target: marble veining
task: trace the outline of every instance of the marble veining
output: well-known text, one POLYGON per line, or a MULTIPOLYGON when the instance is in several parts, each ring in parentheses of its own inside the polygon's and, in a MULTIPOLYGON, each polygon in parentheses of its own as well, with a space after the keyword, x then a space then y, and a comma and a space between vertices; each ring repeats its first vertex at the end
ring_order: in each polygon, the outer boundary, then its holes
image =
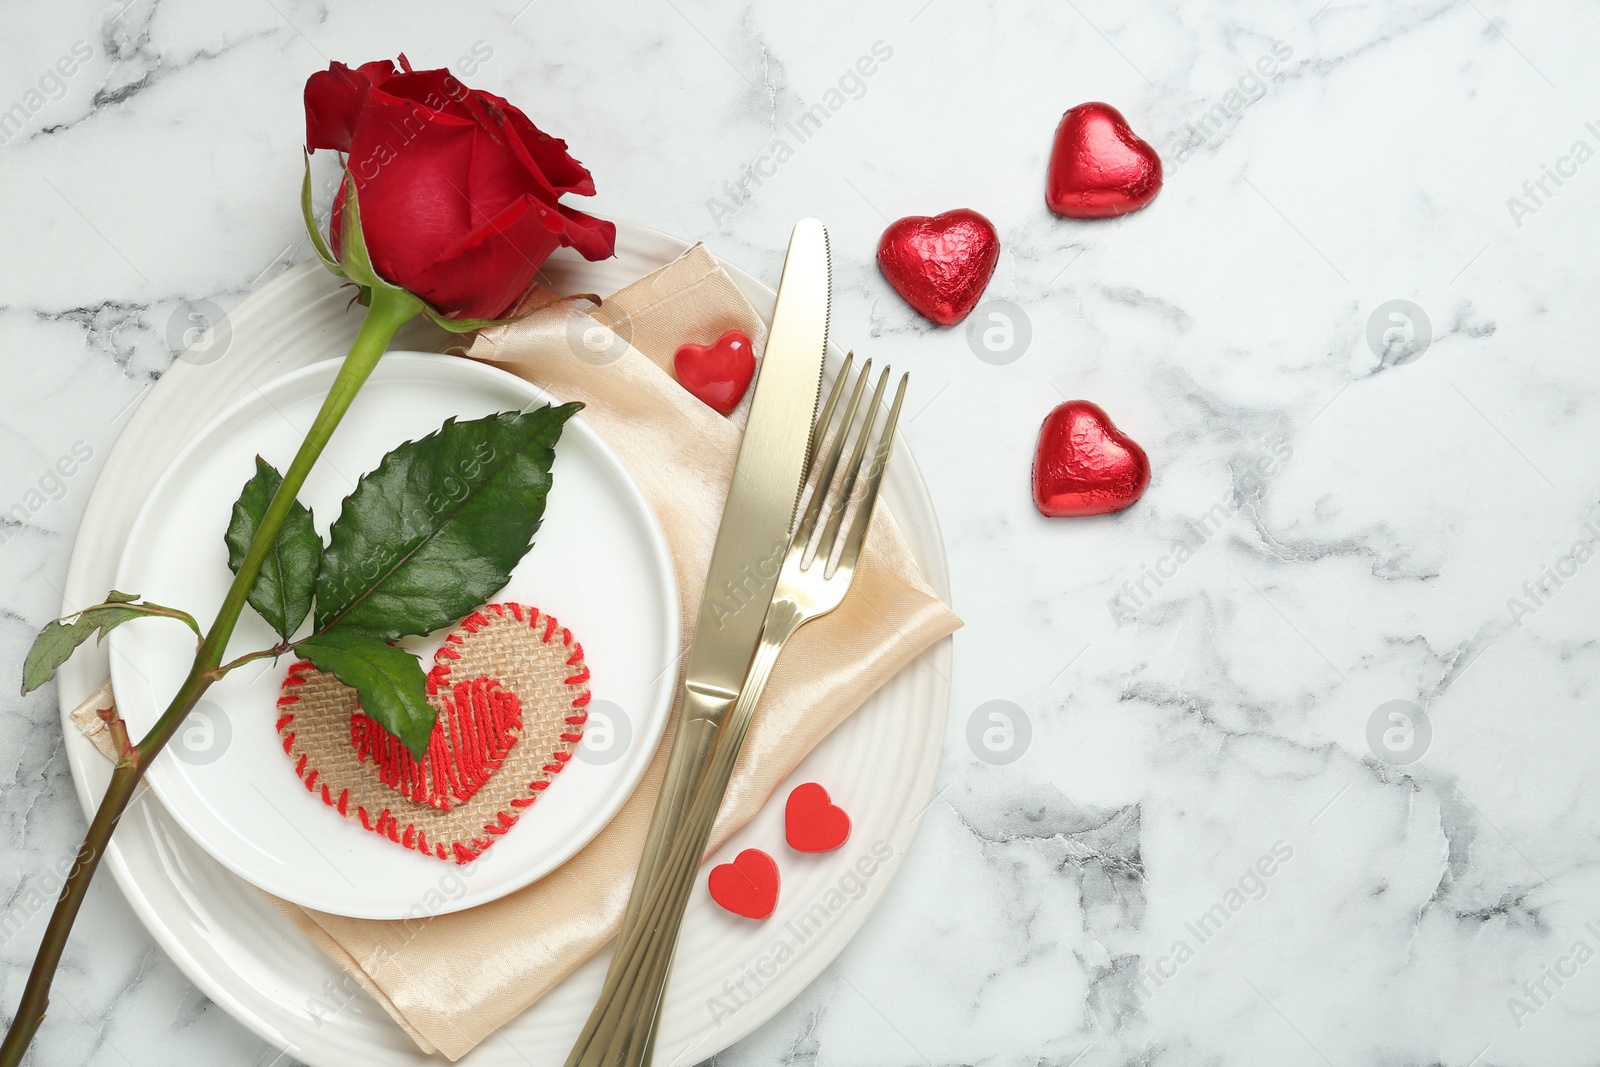
MULTIPOLYGON (((605 7, 540 0, 457 6, 292 0, 229 6, 189 0, 73 0, 9 8, 0 69, 0 361, 0 658, 15 675, 32 633, 53 615, 84 501, 128 411, 175 358, 194 315, 219 314, 308 252, 297 213, 304 76, 329 62, 406 53, 518 101, 596 173, 596 209, 693 239, 774 284, 792 220, 818 215, 833 235, 836 340, 915 373, 903 422, 944 520, 961 631, 938 797, 880 910, 835 964, 787 1009, 713 1062, 841 1067, 902 1065, 1576 1065, 1600 1062, 1600 643, 1596 642, 1600 373, 1593 351, 1600 189, 1600 11, 1572 0, 1356 3, 894 0, 881 4, 631 0, 605 7), (965 325, 941 330, 913 315, 877 274, 875 241, 891 219, 956 207, 983 211, 1002 235, 1002 262, 975 321, 1000 313, 1026 345, 985 351, 965 325), (1133 510, 1098 520, 1042 520, 1027 492, 1034 436, 1047 410, 1067 398, 1093 399, 1151 453, 1155 482, 1133 510), (1043 208, 1044 164, 1060 112, 1087 99, 1112 102, 1164 156, 1166 188, 1146 212, 1103 223, 1056 219, 1043 208), (847 77, 863 56, 879 57, 871 77, 847 77)), ((31 1062, 36 1064, 291 1063, 195 990, 145 932, 109 877, 91 891, 31 1062)), ((52 892, 84 825, 65 764, 53 688, 0 699, 0 1003, 13 1007, 52 892)))

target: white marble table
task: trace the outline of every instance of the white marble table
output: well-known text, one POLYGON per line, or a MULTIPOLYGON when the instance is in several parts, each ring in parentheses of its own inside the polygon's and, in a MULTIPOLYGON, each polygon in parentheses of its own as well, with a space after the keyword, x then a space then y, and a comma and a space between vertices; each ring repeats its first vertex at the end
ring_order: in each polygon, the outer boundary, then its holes
MULTIPOLYGON (((83 501, 131 406, 171 362, 192 311, 227 307, 307 253, 296 209, 303 78, 325 62, 408 54, 519 101, 596 172, 599 210, 694 239, 773 283, 791 221, 820 215, 834 235, 837 338, 917 372, 906 428, 944 517, 962 632, 939 798, 882 909, 843 957, 792 1006, 716 1061, 727 1065, 1054 1064, 1583 1065, 1600 1052, 1600 720, 1599 578, 1586 564, 1600 479, 1600 364, 1593 346, 1600 195, 1600 8, 1575 2, 1153 3, 906 0, 724 6, 701 0, 485 4, 76 2, 8 7, 0 68, 0 352, 0 512, 0 1012, 12 1011, 44 920, 30 897, 84 827, 65 767, 53 688, 19 700, 15 673, 32 632, 53 615, 83 501), (887 220, 960 206, 987 213, 1005 244, 990 296, 1019 306, 1032 341, 1008 360, 977 357, 963 329, 932 329, 887 289, 872 257, 887 220), (1039 420, 1064 397, 1095 399, 1152 454, 1156 480, 1139 506, 1112 519, 1045 521, 1031 507, 1027 476, 1039 420), (1168 185, 1151 209, 1117 222, 1072 223, 1043 209, 1043 163, 1061 110, 1090 98, 1113 102, 1163 151, 1168 185), (1010 753, 977 744, 997 710, 1016 724, 1010 753), (828 119, 803 142, 789 124, 820 102, 828 119), (874 75, 851 81, 858 58, 878 51, 874 75)), ((33 1064, 288 1063, 193 989, 150 940, 107 877, 94 888, 65 960, 33 1064)))

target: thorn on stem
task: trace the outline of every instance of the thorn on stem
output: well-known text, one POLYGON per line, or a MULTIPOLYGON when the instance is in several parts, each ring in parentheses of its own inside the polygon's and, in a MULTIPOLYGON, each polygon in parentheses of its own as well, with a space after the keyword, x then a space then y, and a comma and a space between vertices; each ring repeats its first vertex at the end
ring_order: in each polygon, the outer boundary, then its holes
POLYGON ((114 703, 98 711, 98 716, 108 727, 120 762, 126 760, 134 754, 134 747, 131 742, 125 723, 121 718, 114 703))

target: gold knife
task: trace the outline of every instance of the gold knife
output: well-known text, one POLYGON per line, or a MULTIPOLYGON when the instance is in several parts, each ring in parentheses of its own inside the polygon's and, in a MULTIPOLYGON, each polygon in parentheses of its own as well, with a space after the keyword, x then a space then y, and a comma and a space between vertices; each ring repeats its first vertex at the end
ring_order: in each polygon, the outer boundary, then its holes
MULTIPOLYGON (((685 672, 679 724, 622 928, 624 939, 636 923, 638 912, 670 849, 727 712, 736 701, 753 658, 791 535, 792 525, 808 463, 811 433, 819 401, 831 302, 831 270, 827 233, 819 221, 805 218, 793 230, 752 404, 713 552, 685 672)), ((588 1022, 567 1063, 578 1065, 596 1036, 598 1010, 588 1022)), ((602 1005, 621 978, 608 973, 602 1005)))

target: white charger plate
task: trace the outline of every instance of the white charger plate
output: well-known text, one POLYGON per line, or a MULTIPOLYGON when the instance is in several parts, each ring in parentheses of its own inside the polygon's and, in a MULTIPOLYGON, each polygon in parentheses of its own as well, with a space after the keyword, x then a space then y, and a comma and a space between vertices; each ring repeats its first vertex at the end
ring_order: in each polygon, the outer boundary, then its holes
MULTIPOLYGON (((785 864, 778 913, 760 925, 728 916, 697 891, 690 902, 657 1046, 661 1064, 692 1065, 719 1052, 775 1015, 837 957, 881 899, 930 801, 948 711, 952 644, 946 639, 912 662, 814 750, 755 819, 727 842, 720 859, 782 840, 782 805, 792 784, 821 781, 853 816, 853 839, 840 851, 785 864), (891 855, 863 880, 850 872, 880 841, 891 855), (758 971, 779 936, 793 953, 773 974, 758 971), (733 981, 750 992, 729 1016, 714 1013, 733 981), (821 903, 827 921, 811 920, 804 941, 785 931, 821 903)), ((153 938, 204 993, 254 1032, 314 1067, 411 1067, 445 1062, 422 1054, 378 1005, 351 989, 344 972, 304 938, 262 893, 208 856, 149 792, 130 805, 104 862, 153 938)), ((215 412, 289 370, 346 352, 357 324, 345 293, 313 262, 287 271, 233 310, 224 321, 232 341, 173 364, 130 419, 99 475, 74 547, 63 610, 95 602, 114 584, 115 569, 136 513, 159 473, 215 412)), ((609 947, 459 1062, 470 1067, 514 1067, 562 1061, 599 993, 609 947)), ((619 223, 616 258, 592 264, 562 252, 545 267, 545 281, 558 292, 611 292, 682 254, 686 243, 643 227, 619 223)), ((936 593, 949 598, 948 568, 931 498, 902 434, 885 477, 880 506, 894 516, 936 593)), ((85 646, 58 673, 67 754, 83 809, 92 812, 109 779, 109 766, 67 716, 108 677, 107 649, 85 646)), ((728 271, 759 312, 771 321, 773 290, 729 265, 728 271)), ((427 350, 439 336, 420 325, 403 332, 395 347, 427 350)), ((832 348, 829 368, 836 368, 843 354, 832 348)))
MULTIPOLYGON (((644 497, 619 460, 579 416, 569 420, 558 443, 547 507, 533 546, 496 598, 530 605, 560 621, 583 646, 595 708, 629 709, 628 724, 604 720, 516 825, 471 865, 463 892, 442 898, 438 886, 456 865, 398 846, 335 812, 303 786, 278 738, 276 702, 292 655, 239 668, 215 685, 146 779, 170 815, 218 861, 267 892, 319 911, 376 920, 452 912, 494 900, 547 874, 585 845, 622 806, 648 766, 671 709, 679 644, 679 603, 669 548, 644 497)), ((254 473, 257 454, 286 470, 343 362, 335 358, 295 371, 254 390, 197 434, 160 477, 134 522, 117 574, 116 587, 191 612, 204 623, 214 617, 231 580, 222 534, 238 491, 254 473)), ((503 370, 435 353, 387 353, 358 395, 299 494, 324 538, 346 495, 395 445, 433 433, 449 416, 464 420, 561 401, 503 370)), ((151 728, 188 673, 194 640, 185 626, 143 621, 111 633, 111 673, 121 712, 136 738, 151 728)), ((263 619, 247 608, 231 642, 228 658, 275 645, 277 637, 263 619)), ((446 631, 404 644, 429 664, 446 631)))

